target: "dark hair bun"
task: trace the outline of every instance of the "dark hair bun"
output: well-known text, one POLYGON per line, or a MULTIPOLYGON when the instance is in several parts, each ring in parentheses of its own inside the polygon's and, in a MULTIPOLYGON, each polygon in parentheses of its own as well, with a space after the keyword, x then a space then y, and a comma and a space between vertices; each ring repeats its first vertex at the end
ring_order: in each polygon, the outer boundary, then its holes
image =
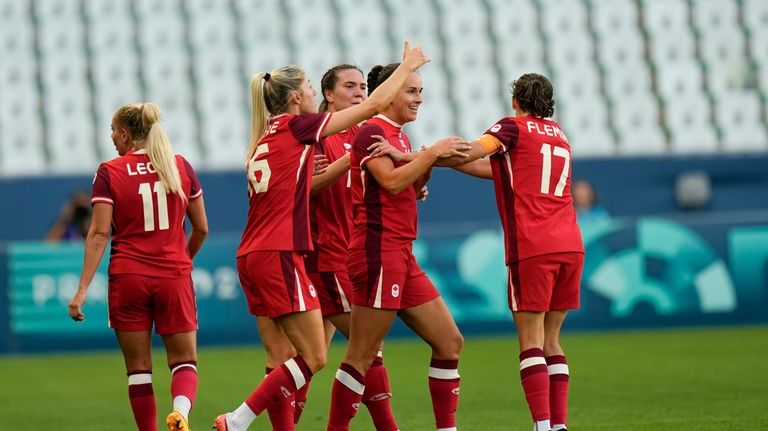
POLYGON ((369 72, 367 76, 367 80, 368 96, 372 93, 378 85, 378 80, 379 76, 384 68, 384 65, 375 65, 369 72))

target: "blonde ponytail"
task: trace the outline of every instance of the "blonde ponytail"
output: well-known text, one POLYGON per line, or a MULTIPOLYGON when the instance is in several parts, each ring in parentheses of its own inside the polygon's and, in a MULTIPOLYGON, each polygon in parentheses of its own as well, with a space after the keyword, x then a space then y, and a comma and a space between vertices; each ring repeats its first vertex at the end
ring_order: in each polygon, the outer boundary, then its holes
POLYGON ((266 131, 269 118, 286 112, 293 91, 301 91, 301 86, 307 76, 299 66, 289 65, 273 70, 268 73, 261 72, 253 76, 250 87, 252 102, 252 122, 250 143, 246 152, 246 160, 250 160, 256 152, 256 147, 266 131))
POLYGON ((143 103, 141 110, 142 126, 149 129, 145 141, 145 149, 148 156, 158 175, 160 181, 168 192, 178 194, 185 202, 187 198, 182 189, 181 179, 176 160, 175 155, 172 149, 169 138, 164 130, 159 124, 159 120, 161 115, 159 107, 153 103, 143 103))
POLYGON ((269 114, 266 106, 264 94, 265 77, 269 74, 261 72, 253 76, 250 87, 252 102, 252 121, 250 142, 246 152, 246 161, 251 159, 255 153, 258 144, 266 129, 269 118, 269 114))

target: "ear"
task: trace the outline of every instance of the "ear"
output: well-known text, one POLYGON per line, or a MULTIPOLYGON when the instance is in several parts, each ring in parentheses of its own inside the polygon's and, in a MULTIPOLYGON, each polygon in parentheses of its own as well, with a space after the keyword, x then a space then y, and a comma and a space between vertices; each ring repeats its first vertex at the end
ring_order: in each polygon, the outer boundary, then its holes
POLYGON ((324 98, 328 103, 332 103, 334 102, 334 98, 333 93, 331 90, 326 90, 324 93, 324 98))
POLYGON ((120 140, 125 143, 133 141, 132 140, 132 138, 128 130, 129 129, 123 128, 118 129, 120 140))
POLYGON ((297 91, 292 91, 291 94, 290 99, 291 103, 293 103, 297 105, 300 105, 301 103, 301 96, 299 92, 297 91))
POLYGON ((519 105, 515 97, 512 97, 512 104, 513 110, 517 111, 521 110, 520 109, 519 105))

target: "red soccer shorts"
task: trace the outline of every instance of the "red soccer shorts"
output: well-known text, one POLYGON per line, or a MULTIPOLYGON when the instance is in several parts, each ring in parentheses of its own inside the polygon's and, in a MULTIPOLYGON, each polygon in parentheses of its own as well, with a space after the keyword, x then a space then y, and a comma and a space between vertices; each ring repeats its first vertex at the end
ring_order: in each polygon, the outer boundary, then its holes
POLYGON ((584 261, 584 253, 569 252, 548 254, 527 258, 508 265, 508 298, 510 309, 514 311, 532 311, 539 312, 574 309, 579 308, 579 295, 581 278, 584 261))
POLYGON ((338 271, 336 272, 314 272, 308 274, 309 278, 314 286, 319 298, 320 306, 323 317, 341 313, 346 313, 350 312, 350 304, 353 294, 352 284, 346 271, 338 271))
POLYGON ((194 289, 190 274, 177 278, 164 278, 154 277, 137 274, 116 274, 109 277, 108 292, 108 304, 109 326, 115 330, 124 331, 140 331, 151 330, 154 321, 156 333, 164 335, 187 332, 197 330, 198 324, 194 289))
POLYGON ((255 316, 266 316, 273 319, 287 314, 317 309, 320 307, 316 291, 305 271, 303 256, 297 252, 289 251, 254 251, 237 258, 237 265, 240 281, 246 296, 250 313, 255 316))
POLYGON ((401 310, 424 304, 439 297, 439 293, 424 272, 419 266, 410 246, 400 250, 390 251, 380 251, 350 250, 347 260, 349 275, 353 285, 353 304, 374 308, 401 310))

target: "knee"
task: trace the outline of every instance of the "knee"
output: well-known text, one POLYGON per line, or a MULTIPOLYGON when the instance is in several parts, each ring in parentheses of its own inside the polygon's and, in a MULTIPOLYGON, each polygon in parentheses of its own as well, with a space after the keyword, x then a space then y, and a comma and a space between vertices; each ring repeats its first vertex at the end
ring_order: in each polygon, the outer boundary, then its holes
POLYGON ((312 372, 314 374, 323 368, 324 368, 327 363, 327 356, 325 350, 313 352, 302 356, 302 358, 312 372))
POLYGON ((446 359, 455 360, 459 359, 462 350, 464 345, 464 339, 461 333, 457 331, 456 333, 452 334, 441 340, 440 344, 433 346, 433 357, 441 359, 446 359))
POLYGON ((271 368, 275 368, 289 359, 296 356, 296 350, 290 345, 265 345, 265 349, 267 354, 267 366, 271 368))

